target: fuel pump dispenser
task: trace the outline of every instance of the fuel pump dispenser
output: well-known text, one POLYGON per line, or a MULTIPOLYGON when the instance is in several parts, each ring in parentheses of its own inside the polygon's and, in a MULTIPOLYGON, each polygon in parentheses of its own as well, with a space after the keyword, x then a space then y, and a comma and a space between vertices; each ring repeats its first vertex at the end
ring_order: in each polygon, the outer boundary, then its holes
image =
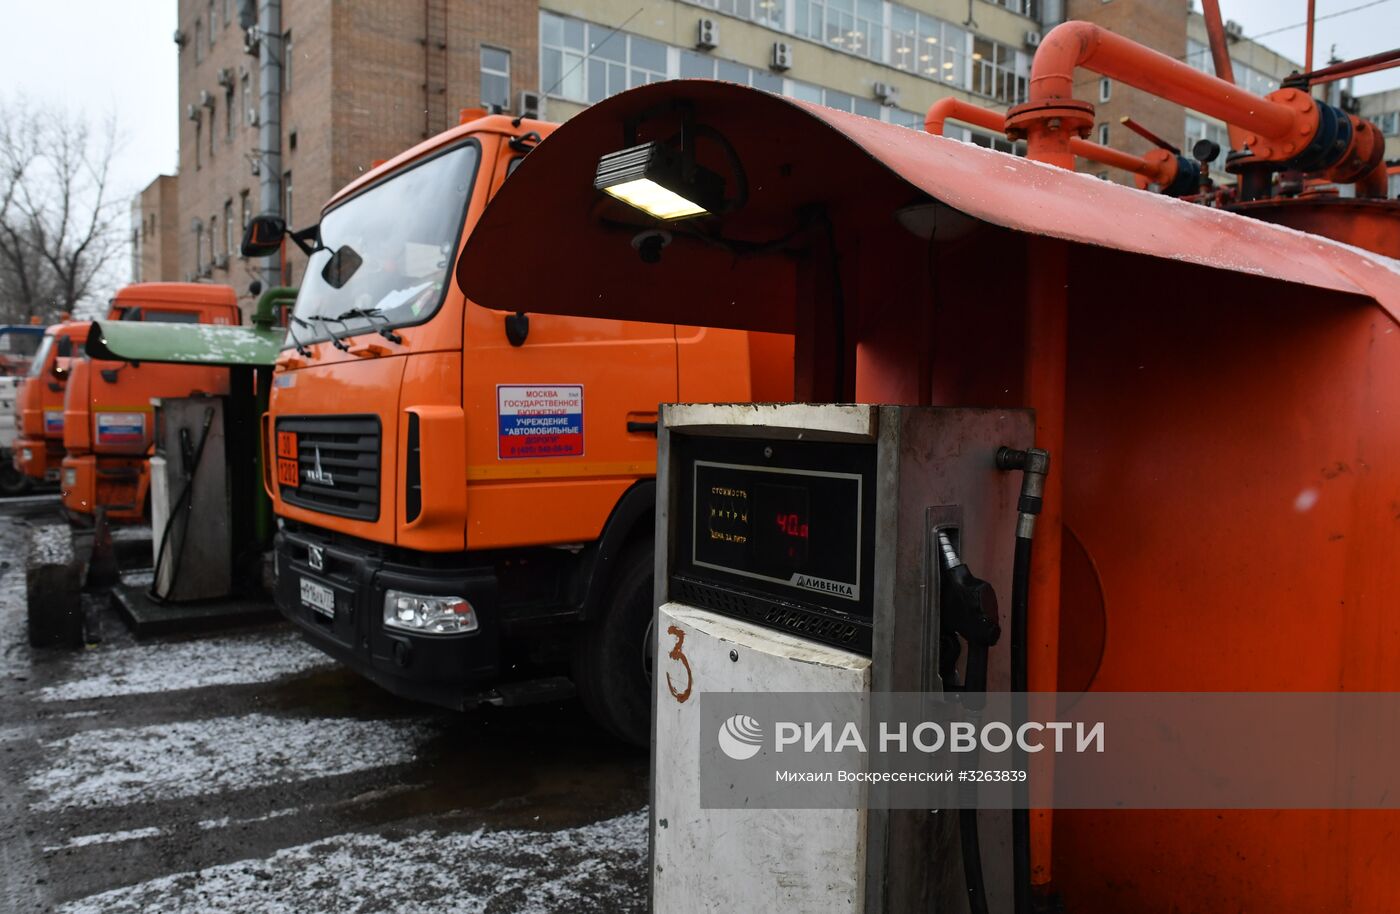
POLYGON ((1010 598, 1016 547, 1019 479, 1004 455, 1031 447, 1035 425, 1030 411, 896 406, 795 404, 765 405, 686 404, 663 407, 659 437, 656 654, 652 821, 653 909, 671 914, 717 910, 896 912, 1012 911, 1012 839, 1009 813, 865 809, 706 809, 699 801, 705 755, 713 750, 718 734, 701 731, 700 694, 707 692, 937 692, 949 688, 1009 690, 1013 668, 999 631, 1011 628, 1010 598), (961 676, 954 669, 954 636, 968 645, 961 676))

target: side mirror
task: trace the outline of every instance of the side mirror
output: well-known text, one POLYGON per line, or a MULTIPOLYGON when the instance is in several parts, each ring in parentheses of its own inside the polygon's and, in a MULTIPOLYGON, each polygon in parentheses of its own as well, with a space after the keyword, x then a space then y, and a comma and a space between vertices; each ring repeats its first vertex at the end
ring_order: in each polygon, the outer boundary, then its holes
POLYGON ((242 255, 246 257, 264 257, 276 254, 280 251, 282 240, 287 230, 285 220, 276 215, 259 215, 252 218, 244 232, 240 248, 242 255))
POLYGON ((321 272, 322 279, 335 290, 343 288, 363 264, 361 256, 352 248, 348 245, 342 245, 328 258, 321 272))

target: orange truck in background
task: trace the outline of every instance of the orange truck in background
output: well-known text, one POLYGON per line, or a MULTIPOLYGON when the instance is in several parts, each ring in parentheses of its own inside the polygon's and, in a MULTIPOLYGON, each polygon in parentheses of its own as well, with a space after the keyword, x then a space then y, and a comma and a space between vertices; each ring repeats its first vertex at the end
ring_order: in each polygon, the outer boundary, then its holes
MULTIPOLYGON (((464 110, 461 124, 377 167, 339 192, 324 209, 319 226, 290 236, 311 253, 274 379, 264 429, 267 486, 277 518, 277 605, 310 642, 395 694, 452 708, 523 703, 578 694, 592 716, 618 737, 638 744, 648 741, 657 411, 661 401, 790 400, 792 393, 792 337, 650 323, 534 315, 486 309, 465 299, 450 277, 462 245, 496 191, 553 124, 464 110)), ((274 254, 286 228, 276 217, 258 217, 245 238, 245 254, 274 254)), ((525 284, 548 262, 549 239, 541 238, 541 261, 497 264, 525 284)), ((623 226, 618 244, 647 244, 623 226)))
POLYGON ((73 364, 80 360, 90 326, 88 321, 62 323, 50 326, 31 362, 25 380, 18 393, 15 407, 20 434, 14 445, 14 464, 24 475, 35 481, 58 482, 64 455, 64 397, 73 364))
MULTIPOLYGON (((64 508, 76 515, 91 515, 97 506, 105 506, 110 520, 137 520, 146 517, 150 479, 149 458, 154 446, 152 398, 227 394, 228 371, 209 367, 94 360, 86 356, 73 359, 64 399, 62 418, 63 457, 61 491, 64 508)), ((144 322, 239 325, 240 313, 232 287, 197 283, 144 283, 125 286, 115 296, 108 319, 144 322)))

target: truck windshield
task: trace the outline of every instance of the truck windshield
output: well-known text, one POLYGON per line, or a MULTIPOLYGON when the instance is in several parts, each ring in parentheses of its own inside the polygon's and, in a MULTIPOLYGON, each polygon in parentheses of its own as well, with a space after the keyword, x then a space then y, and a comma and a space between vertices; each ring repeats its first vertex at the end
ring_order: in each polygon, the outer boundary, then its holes
POLYGON ((55 344, 56 337, 52 335, 45 335, 30 365, 27 373, 27 377, 36 377, 41 374, 48 359, 51 350, 55 344))
POLYGON ((324 214, 320 227, 321 249, 310 257, 294 310, 295 318, 310 324, 309 332, 298 331, 303 342, 361 330, 421 322, 432 316, 443 299, 479 158, 478 145, 470 143, 433 157, 370 188, 324 214), (345 246, 351 249, 338 257, 331 276, 322 276, 334 254, 345 246), (327 327, 326 320, 338 322, 334 328, 327 327))

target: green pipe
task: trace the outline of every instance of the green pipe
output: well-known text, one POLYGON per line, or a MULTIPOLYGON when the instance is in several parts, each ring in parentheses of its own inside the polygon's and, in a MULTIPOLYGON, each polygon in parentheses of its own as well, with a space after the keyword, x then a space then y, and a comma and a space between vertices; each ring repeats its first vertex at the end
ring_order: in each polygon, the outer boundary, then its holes
POLYGON ((259 298, 254 312, 251 318, 253 325, 261 329, 271 329, 275 324, 275 308, 277 304, 284 302, 294 302, 298 292, 298 287, 274 287, 263 292, 259 298))

